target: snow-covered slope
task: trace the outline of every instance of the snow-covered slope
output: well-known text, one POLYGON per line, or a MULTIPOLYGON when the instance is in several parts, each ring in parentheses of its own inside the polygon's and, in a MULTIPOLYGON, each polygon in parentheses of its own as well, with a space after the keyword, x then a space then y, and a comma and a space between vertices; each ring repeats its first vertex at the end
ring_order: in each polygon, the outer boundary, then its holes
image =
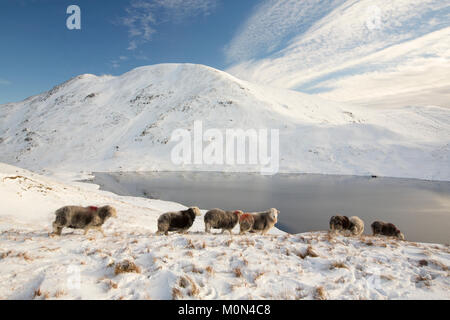
POLYGON ((437 107, 418 108, 412 107, 377 110, 335 103, 297 92, 255 85, 235 78, 225 73, 205 66, 188 64, 164 64, 137 68, 118 77, 109 76, 81 75, 55 87, 51 90, 20 102, 0 105, 0 161, 35 170, 45 169, 53 172, 173 170, 200 170, 259 171, 259 167, 250 166, 230 167, 206 166, 176 166, 171 162, 170 153, 175 143, 169 140, 174 129, 181 128, 192 128, 194 120, 202 120, 204 130, 211 128, 280 129, 280 171, 338 174, 374 175, 450 180, 450 110, 437 107))
POLYGON ((163 211, 183 209, 182 205, 163 201, 119 196, 98 190, 87 184, 63 184, 25 170, 0 163, 0 299, 246 299, 450 299, 450 280, 449 276, 450 254, 448 245, 417 243, 363 235, 358 238, 334 237, 322 232, 287 235, 273 228, 268 236, 254 235, 204 235, 203 217, 198 217, 188 235, 155 236, 157 218, 163 211), (54 210, 66 204, 93 205, 112 205, 117 208, 118 217, 107 221, 104 226, 106 238, 92 230, 86 237, 81 230, 64 230, 62 237, 49 237, 54 210), (115 273, 115 267, 128 261, 138 266, 133 273, 115 273))

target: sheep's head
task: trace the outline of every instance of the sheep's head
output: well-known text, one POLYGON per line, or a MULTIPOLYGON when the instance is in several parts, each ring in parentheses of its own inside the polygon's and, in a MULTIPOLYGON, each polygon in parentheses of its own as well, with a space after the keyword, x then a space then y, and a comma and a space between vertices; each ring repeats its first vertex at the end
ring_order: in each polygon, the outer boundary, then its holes
POLYGON ((274 208, 271 208, 270 211, 270 216, 272 220, 276 223, 277 221, 278 213, 279 215, 280 211, 274 208))
POLYGON ((344 216, 336 215, 338 216, 332 216, 330 220, 330 229, 340 231, 348 228, 350 224, 350 222, 348 218, 344 216))
POLYGON ((110 217, 117 218, 117 212, 115 208, 111 206, 107 205, 98 209, 98 213, 101 218, 103 219, 110 218, 110 217))
POLYGON ((238 219, 244 214, 243 211, 239 210, 236 210, 232 213, 236 215, 238 219))
POLYGON ((197 207, 192 207, 190 208, 195 215, 196 216, 201 216, 201 212, 199 208, 197 207))

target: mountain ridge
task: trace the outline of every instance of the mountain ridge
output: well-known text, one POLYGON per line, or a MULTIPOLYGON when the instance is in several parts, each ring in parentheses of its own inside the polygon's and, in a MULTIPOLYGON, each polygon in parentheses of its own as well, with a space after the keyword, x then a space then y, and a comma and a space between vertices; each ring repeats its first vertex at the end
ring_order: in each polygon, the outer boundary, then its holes
POLYGON ((386 110, 377 110, 329 101, 298 92, 253 84, 207 66, 192 64, 163 64, 136 68, 119 76, 83 74, 72 78, 45 92, 16 103, 0 105, 0 161, 36 170, 57 171, 142 171, 165 170, 260 171, 249 165, 237 168, 222 166, 177 166, 170 162, 170 152, 174 145, 170 140, 171 133, 178 128, 192 129, 193 122, 201 119, 205 128, 279 129, 280 133, 280 171, 334 174, 378 175, 443 180, 450 180, 450 169, 447 160, 450 154, 450 112, 444 108, 434 107, 423 108, 409 107, 386 110))

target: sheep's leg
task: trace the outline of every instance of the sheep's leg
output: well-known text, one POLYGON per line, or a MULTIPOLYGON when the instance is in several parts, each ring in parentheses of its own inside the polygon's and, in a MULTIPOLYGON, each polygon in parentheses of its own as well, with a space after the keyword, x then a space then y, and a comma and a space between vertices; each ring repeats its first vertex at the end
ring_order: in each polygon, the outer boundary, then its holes
POLYGON ((209 223, 205 223, 205 233, 210 233, 210 227, 211 227, 209 223))
POLYGON ((97 229, 96 227, 97 231, 101 232, 103 236, 103 237, 107 237, 106 236, 102 228, 103 227, 97 227, 97 229))
POLYGON ((89 227, 86 227, 84 230, 84 235, 88 235, 87 234, 89 230, 89 227))

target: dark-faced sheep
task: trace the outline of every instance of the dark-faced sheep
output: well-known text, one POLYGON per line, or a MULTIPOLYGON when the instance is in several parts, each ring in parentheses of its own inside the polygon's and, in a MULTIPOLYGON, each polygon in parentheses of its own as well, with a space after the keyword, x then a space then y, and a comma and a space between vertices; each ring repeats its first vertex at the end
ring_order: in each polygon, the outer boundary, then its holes
POLYGON ((267 211, 252 213, 251 214, 253 217, 253 224, 250 231, 253 232, 259 232, 263 235, 267 233, 277 222, 277 218, 279 213, 278 209, 272 208, 267 211))
POLYGON ((83 229, 85 235, 88 233, 89 229, 94 229, 100 232, 105 236, 102 226, 107 219, 111 217, 117 217, 116 209, 108 205, 99 208, 92 206, 88 207, 74 206, 66 206, 59 209, 55 212, 56 217, 53 223, 53 234, 60 235, 64 227, 75 229, 83 229))
POLYGON ((371 226, 374 237, 376 235, 392 236, 397 238, 401 240, 404 240, 405 238, 403 234, 394 224, 381 221, 374 221, 371 226))
POLYGON ((204 215, 205 231, 206 233, 210 233, 210 228, 218 229, 222 229, 223 234, 226 230, 231 234, 231 230, 236 226, 239 221, 239 217, 244 213, 240 210, 232 211, 226 211, 219 209, 215 208, 215 209, 210 210, 204 215))
POLYGON ((193 225, 196 216, 200 216, 201 213, 198 207, 192 207, 186 210, 175 212, 168 212, 163 214, 158 218, 157 225, 158 229, 157 234, 163 234, 168 235, 168 231, 174 231, 184 233, 193 225))
POLYGON ((329 223, 331 232, 335 233, 338 232, 350 232, 352 235, 357 236, 361 235, 364 231, 364 223, 359 217, 355 216, 350 217, 337 215, 338 216, 332 216, 329 223))

